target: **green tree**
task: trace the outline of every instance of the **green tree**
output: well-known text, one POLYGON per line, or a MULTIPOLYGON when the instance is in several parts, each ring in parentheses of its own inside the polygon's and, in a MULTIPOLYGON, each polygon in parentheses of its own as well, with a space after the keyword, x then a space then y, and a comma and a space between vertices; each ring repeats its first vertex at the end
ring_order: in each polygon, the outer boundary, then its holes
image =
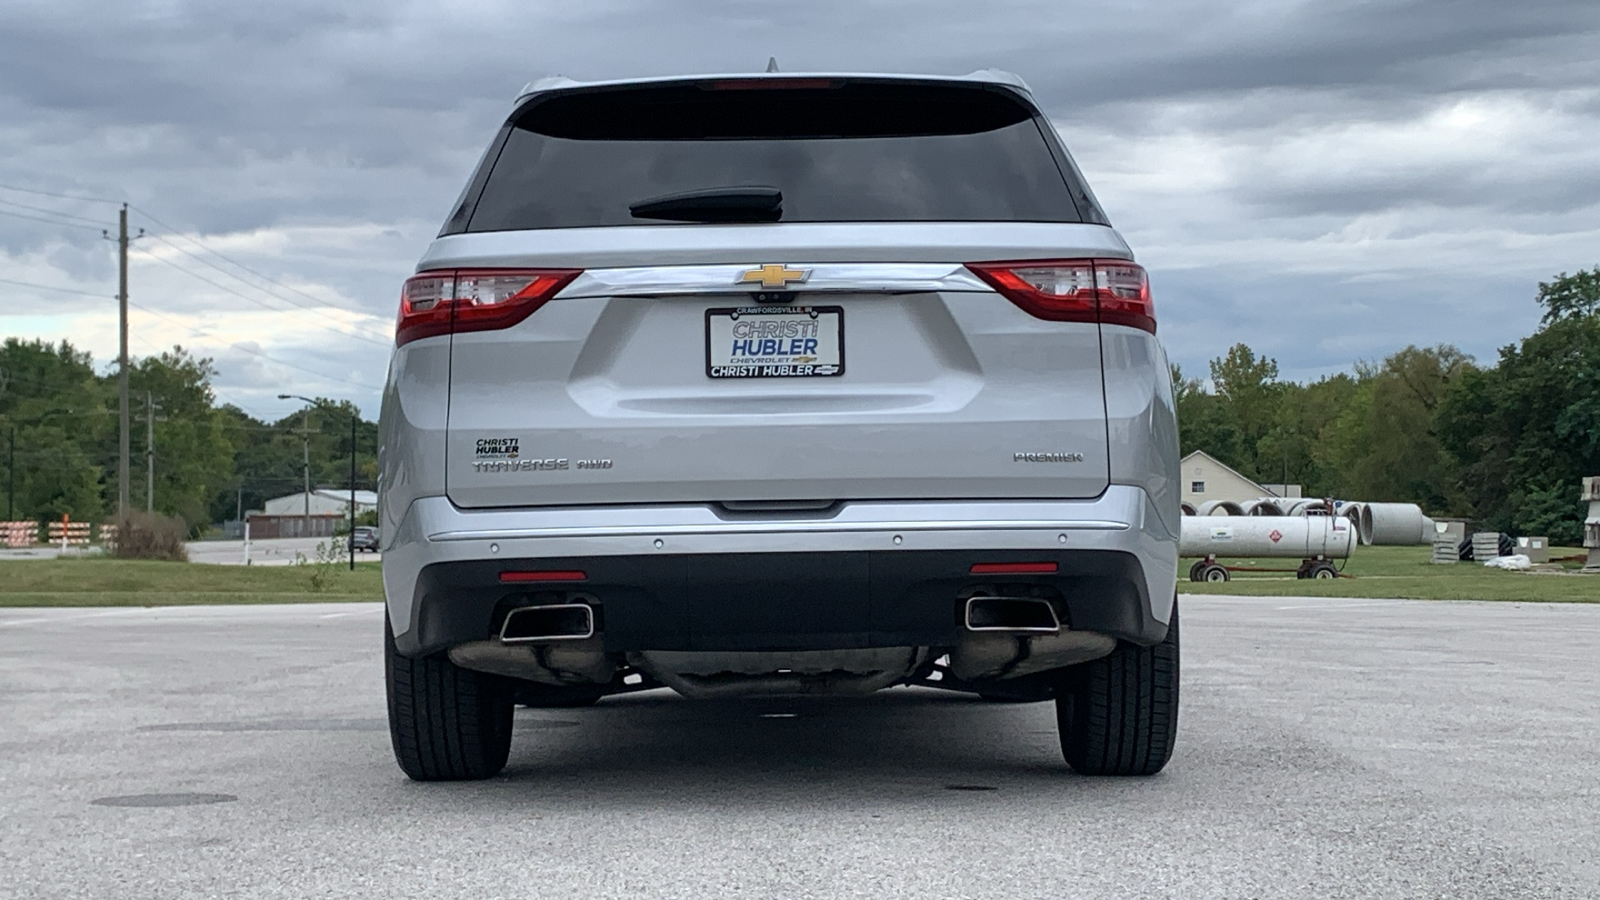
POLYGON ((227 433, 226 420, 215 407, 211 381, 217 373, 210 358, 199 358, 177 345, 172 350, 137 360, 130 368, 130 393, 135 411, 131 439, 134 473, 130 504, 142 508, 146 499, 146 454, 154 451, 155 511, 182 518, 192 530, 210 522, 210 504, 216 493, 232 483, 234 447, 227 433), (155 406, 154 443, 148 443, 149 424, 145 418, 147 402, 155 406))
POLYGON ((1202 450, 1228 463, 1239 458, 1239 435, 1235 424, 1228 412, 1225 400, 1207 391, 1201 379, 1187 379, 1178 366, 1172 366, 1175 402, 1180 434, 1180 452, 1185 455, 1196 450, 1202 450))
POLYGON ((1540 282, 1536 301, 1546 309, 1542 320, 1547 324, 1558 320, 1593 315, 1600 312, 1600 266, 1588 271, 1580 271, 1572 275, 1562 272, 1553 282, 1540 282))
POLYGON ((1414 502, 1434 512, 1456 511, 1461 505, 1457 489, 1457 461, 1447 452, 1436 426, 1437 410, 1453 384, 1475 369, 1471 358, 1451 345, 1428 348, 1410 346, 1386 358, 1379 366, 1358 366, 1358 384, 1338 422, 1337 435, 1329 442, 1333 465, 1341 472, 1343 492, 1351 496, 1380 501, 1414 502))
POLYGON ((1502 348, 1497 367, 1460 380, 1443 400, 1439 412, 1439 430, 1459 466, 1459 480, 1475 514, 1488 528, 1525 533, 1546 533, 1554 540, 1573 543, 1579 537, 1583 512, 1578 496, 1580 478, 1600 472, 1600 311, 1558 317, 1516 345, 1502 348))
POLYGON ((247 510, 260 508, 267 499, 301 491, 303 483, 303 430, 308 427, 311 487, 347 490, 349 483, 351 417, 357 417, 356 442, 357 488, 370 490, 376 486, 377 423, 359 418, 359 410, 350 402, 318 398, 315 404, 273 423, 256 420, 234 407, 222 408, 234 447, 234 480, 212 499, 212 515, 217 520, 232 518, 240 504, 247 510))
POLYGON ((1212 360, 1209 369, 1216 396, 1222 401, 1223 417, 1236 436, 1236 442, 1230 458, 1219 455, 1220 459, 1258 481, 1275 481, 1270 455, 1263 455, 1262 441, 1279 426, 1279 407, 1286 387, 1277 381, 1279 369, 1275 359, 1259 357, 1246 344, 1233 345, 1224 357, 1212 360))
MULTIPOLYGON (((103 494, 107 464, 115 461, 104 451, 106 435, 115 435, 114 417, 105 414, 103 386, 96 379, 90 355, 65 341, 56 344, 7 338, 0 346, 0 426, 4 431, 7 466, 15 464, 15 472, 8 472, 0 490, 15 482, 15 496, 8 496, 0 514, 11 508, 19 519, 56 520, 66 515, 80 521, 102 520, 106 512, 103 494)), ((116 471, 112 468, 111 482, 114 489, 116 471)))
POLYGON ((1338 464, 1327 452, 1337 430, 1336 423, 1357 392, 1357 381, 1349 375, 1340 373, 1303 386, 1292 384, 1286 385, 1280 398, 1277 425, 1263 440, 1258 448, 1263 465, 1269 466, 1272 459, 1278 459, 1279 468, 1270 481, 1276 482, 1283 478, 1284 461, 1287 460, 1287 482, 1301 484, 1306 496, 1348 496, 1338 464))

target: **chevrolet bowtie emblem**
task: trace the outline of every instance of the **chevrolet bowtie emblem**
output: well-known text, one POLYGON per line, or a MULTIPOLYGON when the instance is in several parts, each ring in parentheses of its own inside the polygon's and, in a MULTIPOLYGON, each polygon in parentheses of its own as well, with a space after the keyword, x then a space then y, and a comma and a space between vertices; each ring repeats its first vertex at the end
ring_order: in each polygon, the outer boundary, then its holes
POLYGON ((792 269, 780 264, 767 264, 744 272, 737 283, 758 283, 765 288, 782 288, 793 282, 804 282, 809 277, 811 269, 792 269))

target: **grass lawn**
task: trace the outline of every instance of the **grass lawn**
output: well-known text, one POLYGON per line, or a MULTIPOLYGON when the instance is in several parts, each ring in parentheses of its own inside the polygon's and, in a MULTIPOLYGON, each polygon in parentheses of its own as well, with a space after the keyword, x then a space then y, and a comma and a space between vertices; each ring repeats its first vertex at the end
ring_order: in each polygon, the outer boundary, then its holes
POLYGON ((380 601, 382 597, 379 563, 358 563, 353 573, 341 562, 326 568, 320 590, 312 583, 317 566, 233 566, 88 558, 47 560, 0 560, 0 607, 43 606, 141 606, 221 604, 380 601))
MULTIPOLYGON (((1487 568, 1480 563, 1460 562, 1454 565, 1435 565, 1430 562, 1431 548, 1427 546, 1403 547, 1357 547, 1343 573, 1353 577, 1330 580, 1297 580, 1292 573, 1233 573, 1233 580, 1222 583, 1196 583, 1188 580, 1188 568, 1192 560, 1182 561, 1178 590, 1183 593, 1264 596, 1319 596, 1353 598, 1386 598, 1544 602, 1600 602, 1600 575, 1523 573, 1487 568)), ((1223 559, 1218 561, 1229 566, 1294 567, 1294 560, 1223 559)), ((1585 553, 1581 548, 1551 548, 1552 558, 1585 553)), ((1575 571, 1579 564, 1568 564, 1568 573, 1575 571)))
MULTIPOLYGON (((320 591, 312 582, 317 566, 231 566, 87 558, 52 560, 0 560, 0 607, 43 606, 112 606, 381 601, 380 566, 375 562, 358 563, 353 573, 341 562, 325 569, 320 591)), ((1437 566, 1429 563, 1430 547, 1359 547, 1344 569, 1349 578, 1319 581, 1294 579, 1293 573, 1235 573, 1231 582, 1207 584, 1187 580, 1188 559, 1184 561, 1178 586, 1183 593, 1273 596, 1307 596, 1544 602, 1600 602, 1600 576, 1518 573, 1486 568, 1476 563, 1437 566)), ((1229 565, 1292 566, 1294 560, 1223 560, 1229 565)), ((1576 555, 1582 550, 1555 548, 1552 556, 1576 555)))

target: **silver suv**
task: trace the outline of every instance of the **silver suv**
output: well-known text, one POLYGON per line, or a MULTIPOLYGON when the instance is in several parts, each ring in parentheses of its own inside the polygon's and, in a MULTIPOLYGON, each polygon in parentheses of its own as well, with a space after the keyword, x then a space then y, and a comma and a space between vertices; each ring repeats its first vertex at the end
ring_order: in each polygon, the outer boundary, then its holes
POLYGON ((764 694, 858 694, 904 684, 968 691, 992 700, 1055 700, 1065 761, 1082 774, 1154 774, 1166 764, 1174 742, 1178 697, 1177 538, 1179 527, 1178 447, 1168 364, 1157 337, 1148 283, 1020 78, 991 70, 960 78, 839 74, 705 76, 583 84, 552 78, 527 87, 403 292, 382 410, 381 493, 389 713, 400 768, 420 781, 491 777, 507 762, 515 704, 581 705, 618 692, 667 686, 690 698, 764 694))

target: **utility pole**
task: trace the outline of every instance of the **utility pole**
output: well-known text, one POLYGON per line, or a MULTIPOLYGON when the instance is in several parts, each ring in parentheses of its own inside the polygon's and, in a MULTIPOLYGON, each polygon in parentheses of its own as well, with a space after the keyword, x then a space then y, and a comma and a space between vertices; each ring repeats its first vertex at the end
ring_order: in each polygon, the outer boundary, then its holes
POLYGON ((154 413, 158 407, 153 403, 153 393, 147 390, 146 405, 147 433, 146 453, 147 461, 147 512, 153 512, 154 474, 154 462, 155 458, 153 426, 156 419, 154 413))
POLYGON ((10 431, 8 472, 8 506, 7 521, 14 521, 15 473, 15 446, 16 426, 12 425, 10 431))
POLYGON ((357 415, 352 412, 351 423, 350 466, 350 531, 347 543, 349 550, 349 571, 355 571, 355 552, 354 543, 357 514, 356 509, 356 450, 357 428, 357 415))
POLYGON ((304 533, 309 536, 310 530, 310 507, 311 491, 309 477, 309 406, 303 411, 302 424, 304 496, 304 533))
POLYGON ((130 447, 129 355, 128 351, 129 329, 128 302, 128 205, 124 202, 119 213, 118 248, 119 282, 119 437, 118 512, 119 518, 126 513, 129 505, 130 447))
POLYGON ((310 505, 311 493, 309 475, 309 435, 311 431, 309 427, 309 410, 318 403, 314 400, 300 395, 279 394, 278 399, 296 399, 304 401, 307 405, 303 411, 302 426, 303 453, 304 493, 304 536, 310 536, 311 525, 310 518, 310 505))

